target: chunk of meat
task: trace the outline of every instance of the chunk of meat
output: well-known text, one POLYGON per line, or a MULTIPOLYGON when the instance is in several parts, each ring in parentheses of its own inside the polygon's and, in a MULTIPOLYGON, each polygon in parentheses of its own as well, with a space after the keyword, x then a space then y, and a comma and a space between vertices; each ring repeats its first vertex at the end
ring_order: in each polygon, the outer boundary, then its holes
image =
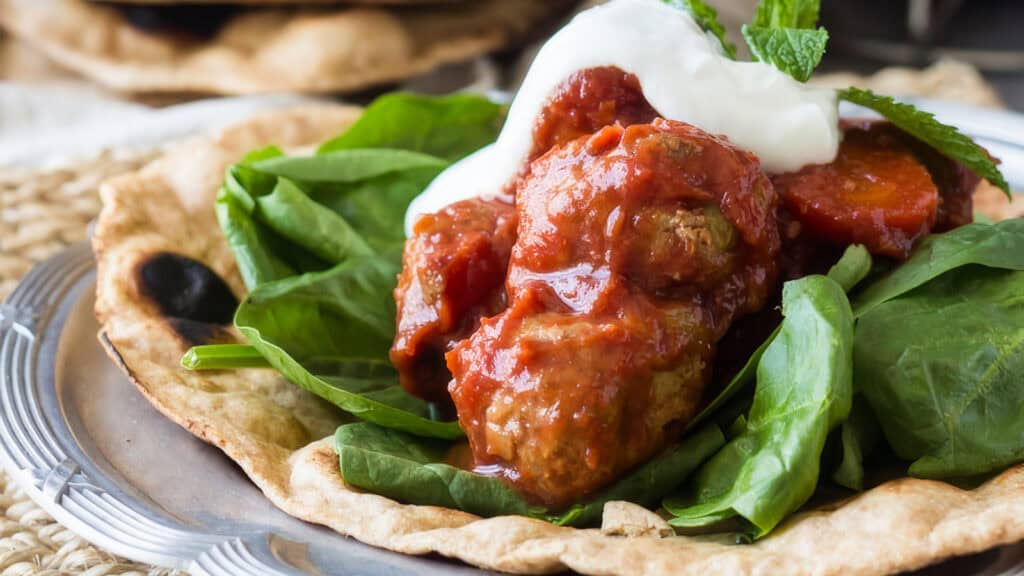
MULTIPOLYGON (((515 215, 510 203, 470 200, 423 218, 416 224, 413 237, 406 243, 403 258, 403 270, 395 295, 398 306, 398 326, 390 358, 399 371, 403 387, 412 394, 442 405, 451 404, 446 389, 450 376, 442 355, 457 341, 469 335, 483 317, 495 314, 505 308, 505 293, 502 287, 515 230, 515 215)), ((650 121, 656 114, 643 97, 637 78, 616 68, 600 67, 577 72, 559 86, 536 122, 531 159, 544 153, 552 146, 565 143, 613 123, 629 124, 650 121)))
POLYGON ((442 357, 454 344, 475 330, 481 317, 498 313, 506 306, 503 286, 516 228, 516 213, 511 203, 500 199, 470 199, 453 204, 436 213, 422 217, 416 223, 413 235, 406 243, 403 255, 403 267, 394 294, 397 306, 397 333, 389 357, 399 372, 402 386, 410 393, 441 405, 451 404, 446 388, 451 377, 442 357))
POLYGON ((658 115, 644 97, 637 77, 616 67, 595 67, 576 72, 561 84, 536 121, 533 132, 533 145, 530 156, 531 161, 543 154, 553 147, 565 144, 580 137, 589 135, 603 127, 618 123, 624 126, 651 122, 658 115))
POLYGON ((774 189, 754 156, 687 124, 657 119, 649 124, 609 127, 552 150, 535 161, 515 192, 520 224, 507 279, 510 308, 482 322, 480 329, 449 352, 446 358, 454 378, 449 388, 479 470, 503 476, 533 500, 556 509, 586 497, 661 450, 697 412, 718 341, 736 317, 760 309, 775 281, 779 248, 774 189))

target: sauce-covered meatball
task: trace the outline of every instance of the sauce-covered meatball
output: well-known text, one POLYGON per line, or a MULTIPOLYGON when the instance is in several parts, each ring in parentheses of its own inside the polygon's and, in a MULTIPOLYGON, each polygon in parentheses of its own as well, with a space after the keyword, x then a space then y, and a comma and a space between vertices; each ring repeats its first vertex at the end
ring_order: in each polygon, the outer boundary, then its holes
POLYGON ((398 323, 396 337, 390 353, 391 360, 399 372, 402 386, 410 393, 443 406, 451 404, 446 387, 451 377, 442 357, 454 344, 475 330, 481 317, 496 314, 506 307, 504 284, 507 266, 516 231, 516 213, 511 203, 501 199, 470 199, 453 204, 434 214, 425 215, 416 222, 413 236, 407 241, 403 255, 403 266, 395 292, 398 323))
MULTIPOLYGON (((506 307, 504 281, 515 230, 515 214, 510 202, 475 199, 457 203, 436 214, 424 216, 414 226, 413 235, 405 244, 402 273, 395 294, 398 307, 396 339, 391 351, 392 362, 399 371, 403 387, 412 394, 444 406, 451 404, 446 387, 451 377, 443 357, 454 343, 468 336, 483 317, 496 314, 506 307)), ((533 130, 534 144, 529 160, 536 158, 553 146, 563 144, 613 123, 625 125, 650 121, 657 115, 644 98, 636 77, 612 66, 578 71, 560 85, 537 120, 533 130)))
POLYGON ((760 309, 776 278, 779 246, 775 191, 754 156, 690 125, 658 119, 649 124, 608 127, 554 149, 536 160, 515 190, 519 225, 508 274, 508 309, 481 322, 480 329, 446 356, 454 379, 449 388, 479 470, 500 474, 537 502, 556 508, 585 497, 660 451, 697 412, 718 341, 736 317, 760 309))

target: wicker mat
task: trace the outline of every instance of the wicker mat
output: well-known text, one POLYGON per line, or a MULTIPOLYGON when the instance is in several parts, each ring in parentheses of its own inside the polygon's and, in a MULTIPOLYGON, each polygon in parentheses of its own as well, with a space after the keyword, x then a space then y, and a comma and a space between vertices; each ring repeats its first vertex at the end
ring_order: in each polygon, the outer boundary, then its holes
MULTIPOLYGON (((156 155, 153 151, 104 152, 96 159, 59 169, 36 172, 0 168, 0 301, 4 298, 31 267, 69 245, 85 238, 88 224, 99 211, 98 184, 108 177, 138 168, 156 155)), ((120 575, 163 575, 176 573, 165 569, 151 567, 118 558, 96 548, 58 524, 28 498, 4 472, 0 471, 0 576, 29 575, 52 576, 78 574, 93 576, 120 575)), ((892 70, 867 78, 840 75, 820 77, 817 81, 824 84, 856 84, 874 87, 894 94, 943 97, 978 105, 999 106, 998 97, 972 67, 946 62, 924 71, 892 70)))
MULTIPOLYGON (((6 297, 20 278, 34 265, 68 246, 85 238, 88 224, 98 213, 100 206, 97 190, 99 183, 113 175, 136 169, 155 156, 155 152, 108 152, 88 162, 44 172, 0 170, 0 300, 6 297)), ((129 575, 168 575, 176 572, 127 561, 100 550, 57 523, 25 494, 5 472, 0 471, 0 576, 129 575)))

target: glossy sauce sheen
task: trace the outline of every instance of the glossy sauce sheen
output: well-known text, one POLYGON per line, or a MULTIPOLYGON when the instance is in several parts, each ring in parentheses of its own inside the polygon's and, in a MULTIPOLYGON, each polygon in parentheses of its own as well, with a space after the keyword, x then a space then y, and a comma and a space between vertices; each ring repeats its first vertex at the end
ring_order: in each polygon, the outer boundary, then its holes
MULTIPOLYGON (((455 203, 419 219, 404 249, 403 267, 395 293, 397 308, 397 334, 390 356, 400 375, 402 385, 410 393, 443 406, 452 404, 446 388, 451 377, 442 357, 456 342, 468 336, 478 325, 481 317, 495 315, 507 306, 504 285, 518 219, 509 196, 489 199, 473 198, 455 203)), ((554 146, 564 144, 616 122, 628 124, 649 122, 657 115, 642 96, 637 78, 616 68, 597 68, 575 73, 561 86, 535 124, 532 160, 554 146)), ((520 172, 527 173, 530 164, 526 162, 520 172)))
POLYGON ((699 407, 717 342, 736 317, 760 309, 775 280, 779 243, 775 220, 776 196, 756 157, 690 125, 658 119, 648 124, 608 127, 553 149, 535 161, 515 192, 519 226, 508 275, 509 309, 481 321, 481 328, 446 356, 454 377, 450 391, 479 468, 505 477, 535 501, 557 509, 592 493, 662 449, 699 407))
POLYGON ((470 199, 449 206, 439 212, 419 218, 413 236, 407 241, 403 255, 403 266, 395 292, 398 319, 396 337, 389 357, 398 370, 403 388, 414 395, 442 405, 451 405, 446 386, 451 378, 442 356, 458 341, 468 336, 477 326, 481 317, 498 313, 506 307, 504 280, 512 245, 515 239, 516 213, 511 203, 501 199, 470 199))

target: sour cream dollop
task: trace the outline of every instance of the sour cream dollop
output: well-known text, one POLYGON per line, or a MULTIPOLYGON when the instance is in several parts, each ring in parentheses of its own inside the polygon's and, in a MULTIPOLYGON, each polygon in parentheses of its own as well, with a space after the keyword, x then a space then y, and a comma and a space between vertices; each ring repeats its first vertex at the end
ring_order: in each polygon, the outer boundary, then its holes
POLYGON ((765 63, 733 61, 723 54, 719 41, 705 33, 688 13, 656 0, 615 0, 581 13, 547 41, 536 57, 511 106, 506 122, 497 141, 444 170, 411 204, 404 220, 408 235, 416 218, 467 198, 497 194, 517 174, 530 152, 535 121, 559 85, 579 70, 612 65, 637 76, 645 98, 662 117, 691 124, 711 133, 726 136, 732 143, 759 156, 764 170, 773 173, 794 171, 808 164, 830 162, 835 158, 840 138, 835 91, 807 86, 765 63))

